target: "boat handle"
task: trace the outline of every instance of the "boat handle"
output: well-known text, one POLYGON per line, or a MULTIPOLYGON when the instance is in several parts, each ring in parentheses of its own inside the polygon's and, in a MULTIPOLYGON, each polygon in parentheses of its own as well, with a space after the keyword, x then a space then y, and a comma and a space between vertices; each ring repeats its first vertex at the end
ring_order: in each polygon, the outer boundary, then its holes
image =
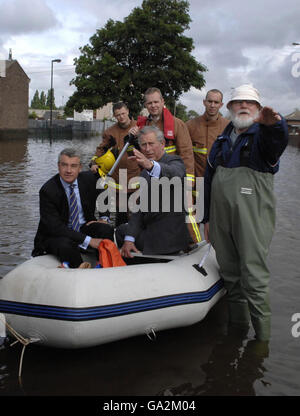
POLYGON ((147 330, 146 334, 148 338, 152 341, 155 341, 157 337, 155 332, 153 328, 149 328, 151 329, 147 330))

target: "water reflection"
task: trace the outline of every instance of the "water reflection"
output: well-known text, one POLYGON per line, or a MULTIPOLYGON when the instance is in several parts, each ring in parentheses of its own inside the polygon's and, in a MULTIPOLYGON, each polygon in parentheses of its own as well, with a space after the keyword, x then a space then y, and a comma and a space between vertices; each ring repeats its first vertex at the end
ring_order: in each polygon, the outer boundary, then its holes
POLYGON ((43 183, 57 172, 57 158, 60 151, 66 147, 76 147, 82 152, 84 169, 88 169, 88 163, 95 150, 97 144, 101 141, 101 137, 97 136, 87 139, 76 138, 58 139, 53 138, 51 142, 46 138, 33 138, 14 140, 0 140, 0 195, 1 207, 5 207, 5 214, 2 218, 1 225, 2 234, 6 238, 0 238, 0 253, 2 260, 0 264, 5 268, 4 273, 12 264, 8 256, 20 256, 20 262, 29 257, 31 252, 39 217, 39 207, 38 192, 43 183))
POLYGON ((300 152, 300 135, 290 135, 289 138, 289 144, 293 146, 296 146, 300 152))
MULTIPOLYGON (((268 342, 253 340, 245 340, 237 335, 236 337, 225 337, 214 349, 207 363, 203 368, 207 375, 207 379, 202 394, 207 395, 256 395, 255 388, 255 383, 259 380, 263 381, 264 373, 266 370, 263 364, 264 360, 269 356, 268 342), (217 371, 218 377, 215 376, 217 371)), ((264 382, 266 386, 269 383, 264 382)))
MULTIPOLYGON (((299 340, 291 336, 291 315, 299 311, 300 271, 300 212, 299 208, 300 192, 299 184, 300 166, 299 149, 295 146, 289 146, 283 156, 279 173, 275 175, 275 190, 277 201, 277 223, 268 263, 271 271, 270 292, 272 308, 272 335, 269 353, 267 346, 259 345, 253 338, 253 333, 239 336, 225 332, 227 317, 224 299, 212 310, 204 321, 191 327, 162 332, 154 344, 143 337, 130 339, 101 346, 87 350, 69 351, 41 348, 34 345, 26 347, 23 368, 23 388, 18 383, 18 369, 21 350, 21 345, 10 348, 0 347, 0 395, 132 395, 284 395, 299 395, 300 377, 299 340)), ((48 138, 30 137, 14 141, 0 140, 0 193, 1 215, 0 254, 0 277, 30 256, 39 218, 38 193, 42 184, 57 172, 57 156, 62 149, 68 146, 79 147, 83 155, 84 169, 102 137, 53 139, 50 143, 48 138)))
MULTIPOLYGON (((22 138, 20 139, 11 140, 1 139, 0 142, 0 164, 7 163, 12 163, 16 165, 16 166, 24 160, 27 149, 28 138, 22 138)), ((1 169, 0 174, 6 173, 1 169)))
POLYGON ((215 345, 206 363, 201 368, 205 375, 205 380, 203 383, 194 385, 191 383, 185 383, 162 391, 157 395, 172 396, 256 396, 256 383, 260 381, 266 388, 271 384, 263 378, 266 371, 263 361, 269 357, 269 343, 252 339, 249 340, 243 330, 231 330, 230 333, 222 336, 215 345))

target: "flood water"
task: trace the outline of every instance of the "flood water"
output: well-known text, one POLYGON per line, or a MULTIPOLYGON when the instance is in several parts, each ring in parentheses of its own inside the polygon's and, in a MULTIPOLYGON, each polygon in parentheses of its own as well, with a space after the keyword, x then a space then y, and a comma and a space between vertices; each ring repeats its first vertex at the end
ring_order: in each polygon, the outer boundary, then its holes
MULTIPOLYGON (((0 347, 0 396, 201 396, 245 395, 250 396, 298 396, 300 392, 300 337, 292 335, 292 316, 300 311, 300 189, 299 185, 300 169, 300 148, 289 145, 282 158, 280 171, 275 176, 275 190, 277 198, 277 226, 270 253, 269 262, 271 272, 270 291, 272 310, 272 336, 268 350, 261 350, 255 340, 252 329, 244 336, 226 333, 226 298, 222 299, 209 313, 205 320, 193 326, 160 332, 154 342, 142 336, 83 350, 60 350, 30 345, 26 348, 22 370, 22 380, 17 380, 22 345, 0 347)), ((80 147, 85 156, 83 161, 86 168, 100 137, 54 140, 34 138, 0 141, 0 202, 1 206, 0 229, 0 277, 29 257, 39 217, 38 191, 44 182, 57 172, 57 154, 65 147, 73 146, 80 147)))

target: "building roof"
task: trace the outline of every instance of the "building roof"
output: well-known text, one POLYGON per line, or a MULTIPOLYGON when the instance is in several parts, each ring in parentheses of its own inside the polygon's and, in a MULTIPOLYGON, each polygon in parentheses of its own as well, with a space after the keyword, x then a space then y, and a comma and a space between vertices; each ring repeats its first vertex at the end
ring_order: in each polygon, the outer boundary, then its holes
POLYGON ((284 117, 288 121, 300 121, 300 110, 296 109, 294 112, 284 117))
POLYGON ((17 60, 4 60, 5 64, 6 72, 12 65, 16 64, 28 79, 30 80, 30 79, 21 66, 18 62, 17 60))

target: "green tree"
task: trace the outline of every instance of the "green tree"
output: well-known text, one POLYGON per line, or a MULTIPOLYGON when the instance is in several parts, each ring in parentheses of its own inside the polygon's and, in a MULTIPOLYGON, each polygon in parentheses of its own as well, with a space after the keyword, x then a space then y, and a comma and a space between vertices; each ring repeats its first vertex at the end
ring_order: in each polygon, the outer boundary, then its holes
POLYGON ((36 90, 32 100, 31 99, 31 103, 30 107, 34 109, 39 109, 40 107, 40 101, 39 94, 38 90, 36 90))
POLYGON ((37 119, 38 117, 35 111, 34 111, 30 113, 29 114, 28 118, 31 119, 37 119))
POLYGON ((41 91, 40 96, 40 105, 39 109, 46 109, 46 96, 44 91, 41 91))
POLYGON ((174 114, 175 114, 177 118, 179 118, 185 122, 189 120, 198 116, 200 115, 195 111, 193 110, 188 110, 187 112, 187 107, 181 103, 179 102, 178 101, 174 107, 174 114))
POLYGON ((186 112, 187 107, 181 103, 179 102, 180 103, 176 103, 175 112, 176 117, 179 118, 185 122, 189 119, 188 118, 187 111, 186 112))
POLYGON ((80 48, 81 56, 74 61, 77 75, 70 83, 78 89, 67 102, 67 107, 74 108, 78 111, 88 108, 95 109, 103 106, 109 102, 113 102, 121 100, 127 102, 132 114, 136 115, 142 107, 143 101, 143 94, 148 87, 159 87, 168 105, 177 100, 182 93, 188 91, 192 85, 200 90, 205 83, 203 73, 206 69, 202 64, 198 63, 191 54, 193 47, 193 40, 183 35, 184 31, 189 28, 190 19, 188 2, 179 0, 144 0, 141 7, 135 8, 123 22, 110 20, 106 24, 104 28, 97 31, 90 39, 90 44, 80 48))
POLYGON ((70 107, 66 107, 65 105, 64 110, 64 116, 65 118, 69 117, 73 117, 74 113, 73 109, 70 107))
MULTIPOLYGON (((47 109, 50 109, 51 107, 51 89, 49 89, 47 93, 46 106, 47 109)), ((52 109, 57 109, 55 105, 54 89, 52 89, 52 95, 53 93, 52 100, 52 109)))
POLYGON ((189 110, 187 114, 187 115, 189 121, 191 119, 199 116, 199 112, 198 114, 195 110, 189 110))

